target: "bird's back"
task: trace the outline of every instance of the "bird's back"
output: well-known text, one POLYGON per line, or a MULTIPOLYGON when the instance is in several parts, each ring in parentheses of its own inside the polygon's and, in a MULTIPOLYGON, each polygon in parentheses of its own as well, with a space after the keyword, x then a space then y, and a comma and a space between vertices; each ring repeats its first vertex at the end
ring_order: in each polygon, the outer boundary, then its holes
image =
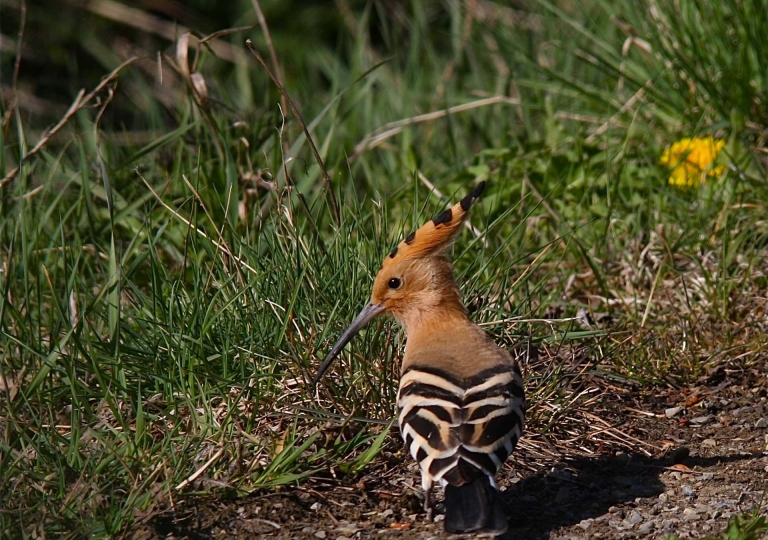
POLYGON ((517 443, 523 428, 525 410, 522 379, 519 367, 508 352, 495 345, 480 328, 473 325, 471 329, 454 328, 449 332, 433 333, 427 342, 417 339, 415 344, 409 341, 398 393, 398 420, 407 448, 421 468, 425 486, 437 481, 446 488, 446 508, 456 506, 446 513, 446 528, 455 532, 466 532, 470 530, 498 529, 503 520, 492 514, 500 512, 494 477, 517 443), (458 521, 453 528, 450 520, 458 521))

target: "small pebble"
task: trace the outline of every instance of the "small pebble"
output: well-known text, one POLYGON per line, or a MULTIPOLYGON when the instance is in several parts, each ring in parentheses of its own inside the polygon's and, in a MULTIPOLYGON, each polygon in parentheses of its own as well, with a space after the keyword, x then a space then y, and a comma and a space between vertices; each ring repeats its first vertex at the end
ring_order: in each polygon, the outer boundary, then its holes
POLYGON ((759 429, 768 428, 768 418, 763 417, 765 418, 760 418, 756 423, 754 427, 759 429))
POLYGON ((442 522, 445 518, 444 514, 439 514, 434 517, 433 522, 436 523, 442 522))
POLYGON ((315 530, 313 529, 315 528, 307 526, 303 528, 302 528, 301 532, 307 534, 311 533, 315 530))
POLYGON ((655 527, 655 523, 651 521, 643 523, 638 527, 637 531, 638 533, 645 534, 652 532, 655 527))
POLYGON ((748 414, 753 412, 754 411, 754 407, 750 406, 747 406, 733 410, 731 414, 734 416, 738 416, 748 414))
POLYGON ((712 415, 707 415, 709 416, 701 416, 690 419, 690 423, 698 425, 703 425, 707 423, 712 419, 712 415))
POLYGON ((386 509, 379 514, 380 516, 385 518, 393 515, 394 513, 395 512, 391 509, 386 509))
POLYGON ((320 530, 315 533, 315 537, 316 537, 322 540, 326 538, 327 534, 324 530, 320 530))
POLYGON ((634 525, 640 523, 645 520, 644 519, 640 513, 636 511, 632 511, 629 515, 627 519, 628 522, 634 525))
POLYGON ((675 407, 667 408, 665 411, 665 416, 669 418, 676 416, 679 412, 683 410, 683 407, 675 407))
POLYGON ((610 508, 609 506, 608 512, 614 514, 621 514, 623 517, 623 513, 619 507, 615 506, 611 506, 610 508))
POLYGON ((688 498, 692 498, 696 497, 696 494, 694 490, 691 486, 685 485, 683 486, 682 487, 682 494, 683 496, 688 498))
POLYGON ((667 535, 674 533, 677 524, 677 520, 673 520, 671 519, 669 520, 663 520, 662 525, 663 533, 667 535))
POLYGON ((316 511, 318 510, 323 506, 318 502, 315 503, 310 506, 310 508, 311 510, 316 511))
POLYGON ((593 524, 594 520, 592 519, 584 519, 577 524, 582 530, 586 530, 593 524))
POLYGON ((717 444, 715 440, 711 439, 707 438, 709 439, 704 439, 701 444, 702 446, 707 447, 715 447, 717 444))
POLYGON ((624 530, 625 528, 623 525, 622 521, 618 520, 609 520, 608 525, 613 528, 621 530, 624 530))

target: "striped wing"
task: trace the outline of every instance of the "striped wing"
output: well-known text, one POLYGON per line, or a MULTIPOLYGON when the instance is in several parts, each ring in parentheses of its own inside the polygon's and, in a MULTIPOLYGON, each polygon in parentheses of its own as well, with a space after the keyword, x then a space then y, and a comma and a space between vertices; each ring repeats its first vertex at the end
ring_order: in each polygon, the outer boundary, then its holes
POLYGON ((483 371, 470 379, 458 379, 438 369, 421 366, 411 367, 401 378, 398 397, 399 423, 404 440, 411 454, 418 462, 426 479, 444 484, 461 485, 471 481, 481 472, 493 477, 512 451, 522 432, 524 420, 524 402, 522 378, 518 366, 514 363, 483 371))

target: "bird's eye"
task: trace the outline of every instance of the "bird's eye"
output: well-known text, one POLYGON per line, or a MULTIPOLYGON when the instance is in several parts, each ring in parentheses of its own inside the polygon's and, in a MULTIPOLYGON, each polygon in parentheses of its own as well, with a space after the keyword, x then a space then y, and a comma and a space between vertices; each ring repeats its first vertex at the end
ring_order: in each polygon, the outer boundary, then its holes
POLYGON ((391 289, 398 289, 401 285, 402 284, 401 279, 393 277, 389 279, 388 283, 388 287, 391 289))

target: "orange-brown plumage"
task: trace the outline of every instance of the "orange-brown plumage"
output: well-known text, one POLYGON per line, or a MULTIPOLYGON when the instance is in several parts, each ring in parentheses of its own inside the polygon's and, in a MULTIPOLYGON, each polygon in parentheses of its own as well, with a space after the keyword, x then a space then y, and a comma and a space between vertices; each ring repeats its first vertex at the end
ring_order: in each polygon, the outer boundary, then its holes
POLYGON ((438 481, 446 490, 446 530, 450 532, 501 532, 506 529, 506 517, 493 478, 516 444, 523 428, 524 410, 523 384, 518 364, 507 351, 498 347, 483 330, 469 319, 462 303, 447 251, 467 217, 470 208, 485 186, 482 182, 470 195, 411 234, 386 257, 374 282, 371 300, 336 343, 319 369, 317 381, 347 342, 370 320, 383 312, 394 316, 406 329, 407 345, 402 365, 398 397, 399 424, 407 447, 421 467, 427 507, 432 484, 438 481))

